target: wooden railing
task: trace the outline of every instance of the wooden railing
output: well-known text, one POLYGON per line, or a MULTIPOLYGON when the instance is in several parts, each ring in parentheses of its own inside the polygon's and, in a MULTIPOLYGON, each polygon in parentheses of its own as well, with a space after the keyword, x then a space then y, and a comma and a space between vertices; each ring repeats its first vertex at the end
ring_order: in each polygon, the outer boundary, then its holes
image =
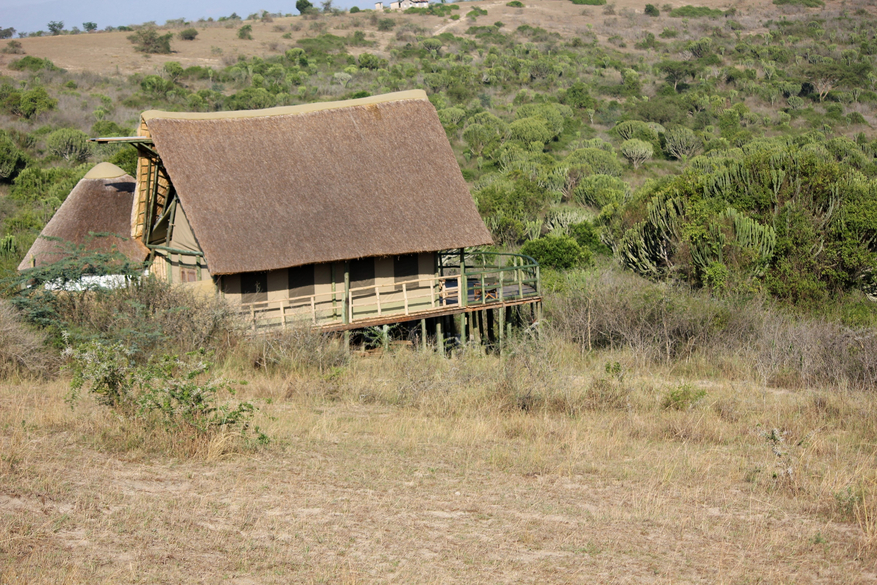
POLYGON ((308 321, 315 327, 354 326, 359 323, 394 317, 428 317, 430 313, 447 313, 449 309, 471 310, 475 307, 519 301, 540 296, 539 269, 534 259, 524 256, 481 252, 465 256, 471 262, 455 263, 448 258, 440 257, 438 275, 421 277, 407 281, 382 283, 339 290, 268 301, 241 304, 241 311, 249 320, 254 331, 287 327, 295 322, 308 321), (505 258, 506 262, 489 265, 484 260, 491 256, 505 258), (461 294, 461 282, 465 282, 465 294, 461 294), (482 262, 474 262, 477 256, 482 262))

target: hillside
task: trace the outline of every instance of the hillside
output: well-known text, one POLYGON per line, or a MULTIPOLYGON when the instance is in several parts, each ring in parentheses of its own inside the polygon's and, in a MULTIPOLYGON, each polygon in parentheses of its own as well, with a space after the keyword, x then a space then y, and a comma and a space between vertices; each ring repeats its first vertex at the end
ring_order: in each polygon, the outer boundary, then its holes
MULTIPOLYGON (((224 582, 235 583, 873 583, 877 577, 877 160, 877 17, 872 1, 708 2, 697 7, 620 1, 602 5, 514 0, 433 5, 430 13, 267 15, 121 31, 13 39, 0 54, 0 570, 0 583, 224 582), (537 256, 543 267, 545 319, 490 347, 453 339, 440 349, 414 329, 369 330, 354 351, 306 326, 252 339, 221 297, 205 299, 152 278, 133 278, 125 288, 68 294, 33 285, 34 271, 15 278, 19 261, 78 180, 97 162, 110 161, 132 172, 135 161, 131 147, 92 145, 88 136, 130 136, 143 110, 238 110, 353 98, 415 88, 428 93, 496 247, 537 256), (136 52, 131 35, 158 47, 167 34, 171 53, 136 52)), ((100 259, 77 257, 62 266, 65 277, 104 267, 100 259)))

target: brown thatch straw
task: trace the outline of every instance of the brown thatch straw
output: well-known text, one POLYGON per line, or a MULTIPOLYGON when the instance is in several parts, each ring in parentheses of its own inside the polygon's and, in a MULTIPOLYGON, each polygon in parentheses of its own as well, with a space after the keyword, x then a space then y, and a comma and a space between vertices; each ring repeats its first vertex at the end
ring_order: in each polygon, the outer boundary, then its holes
POLYGON ((488 244, 492 241, 475 207, 437 114, 422 92, 406 92, 395 99, 391 96, 365 103, 356 101, 321 110, 279 109, 269 115, 248 116, 233 112, 202 117, 149 111, 144 119, 200 244, 212 274, 230 274, 365 257, 415 253, 488 244))
POLYGON ((86 244, 87 249, 93 251, 108 252, 114 247, 132 261, 143 262, 148 254, 148 249, 140 242, 125 238, 130 232, 130 214, 135 183, 133 178, 114 165, 102 163, 89 172, 75 187, 40 234, 17 268, 21 270, 58 261, 65 255, 64 243, 44 238, 51 237, 79 245, 86 244), (89 238, 89 233, 103 233, 118 234, 113 236, 89 238))

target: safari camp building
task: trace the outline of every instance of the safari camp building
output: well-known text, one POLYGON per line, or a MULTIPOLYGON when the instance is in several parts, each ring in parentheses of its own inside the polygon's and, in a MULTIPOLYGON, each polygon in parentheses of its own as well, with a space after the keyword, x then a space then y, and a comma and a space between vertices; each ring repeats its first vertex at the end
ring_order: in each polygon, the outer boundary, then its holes
POLYGON ((354 100, 247 111, 206 113, 143 112, 137 137, 96 139, 100 142, 129 143, 139 152, 128 230, 134 245, 148 249, 153 273, 169 281, 221 292, 251 317, 254 329, 284 327, 298 319, 325 330, 343 330, 407 321, 435 319, 492 308, 501 310, 499 327, 511 308, 531 304, 534 318, 539 304, 538 267, 529 257, 471 251, 493 242, 474 204, 438 116, 423 91, 416 90, 354 100))
POLYGON ((149 250, 141 241, 127 237, 130 227, 130 212, 133 202, 136 180, 114 164, 100 163, 88 172, 76 185, 44 228, 19 265, 18 270, 44 266, 59 261, 71 253, 71 246, 83 248, 87 252, 108 253, 114 251, 120 252, 132 263, 143 263, 149 255, 149 250))

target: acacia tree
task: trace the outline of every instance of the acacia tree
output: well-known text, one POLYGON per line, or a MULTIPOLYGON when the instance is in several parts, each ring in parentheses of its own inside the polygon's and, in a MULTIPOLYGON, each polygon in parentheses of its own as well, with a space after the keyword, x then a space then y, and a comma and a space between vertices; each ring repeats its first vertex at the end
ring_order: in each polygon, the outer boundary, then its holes
POLYGON ((860 63, 853 65, 845 65, 837 63, 821 63, 812 65, 804 71, 813 85, 819 97, 819 101, 823 102, 828 93, 837 87, 847 87, 864 86, 871 68, 868 64, 860 63))
POLYGON ((54 36, 60 35, 64 29, 64 25, 63 21, 50 21, 47 26, 49 30, 52 34, 54 36))
POLYGON ((87 32, 92 32, 96 30, 98 25, 94 22, 89 22, 91 21, 87 22, 83 22, 83 29, 87 32))

